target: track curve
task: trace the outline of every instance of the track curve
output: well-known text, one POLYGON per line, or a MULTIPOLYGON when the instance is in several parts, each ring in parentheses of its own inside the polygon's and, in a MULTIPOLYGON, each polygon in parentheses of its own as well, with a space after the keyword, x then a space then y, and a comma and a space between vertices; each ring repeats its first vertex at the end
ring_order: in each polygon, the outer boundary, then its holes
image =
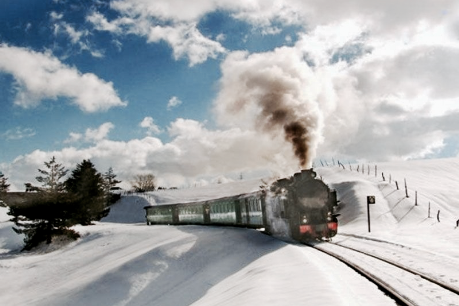
POLYGON ((440 282, 436 279, 395 262, 358 249, 340 245, 329 242, 317 242, 307 244, 336 258, 345 263, 378 285, 394 297, 398 303, 411 306, 430 305, 436 305, 459 306, 459 290, 447 284, 440 282))

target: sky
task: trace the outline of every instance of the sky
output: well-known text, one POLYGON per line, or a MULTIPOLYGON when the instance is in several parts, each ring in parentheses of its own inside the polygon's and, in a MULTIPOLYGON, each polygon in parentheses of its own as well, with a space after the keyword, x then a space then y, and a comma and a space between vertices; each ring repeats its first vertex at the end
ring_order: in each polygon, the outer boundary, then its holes
POLYGON ((103 174, 110 166, 126 184, 137 174, 152 173, 158 178, 158 185, 181 186, 206 183, 216 179, 245 177, 266 171, 282 176, 312 165, 322 159, 385 161, 459 156, 459 89, 455 78, 459 71, 459 2, 452 0, 384 1, 244 0, 115 0, 111 1, 19 0, 2 0, 0 6, 0 169, 9 179, 11 189, 20 190, 25 182, 36 183, 37 170, 53 157, 70 170, 84 159, 90 159, 103 174))

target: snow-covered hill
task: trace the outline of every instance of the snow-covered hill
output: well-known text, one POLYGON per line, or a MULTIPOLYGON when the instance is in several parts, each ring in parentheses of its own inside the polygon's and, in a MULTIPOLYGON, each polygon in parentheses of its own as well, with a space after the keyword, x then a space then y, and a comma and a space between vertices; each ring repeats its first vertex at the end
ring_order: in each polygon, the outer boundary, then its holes
MULTIPOLYGON (((13 233, 5 208, 0 208, 0 305, 181 305, 252 305, 259 302, 265 305, 395 305, 393 301, 381 293, 376 287, 347 267, 309 247, 281 241, 254 230, 231 228, 189 226, 145 226, 143 206, 153 203, 185 202, 199 199, 224 196, 256 190, 264 184, 260 179, 179 190, 158 191, 147 195, 123 197, 112 209, 107 217, 93 226, 75 228, 83 235, 80 239, 50 252, 45 248, 27 253, 18 253, 21 238, 13 233)), ((359 235, 428 250, 459 262, 459 229, 455 229, 455 223, 459 216, 459 189, 457 185, 459 174, 459 159, 447 159, 378 164, 378 174, 375 178, 373 164, 369 175, 365 164, 365 174, 347 169, 333 167, 316 169, 325 182, 337 190, 341 202, 340 233, 335 240, 344 241, 351 235, 359 235), (371 206, 371 233, 367 230, 366 195, 376 195, 376 204, 371 206), (409 190, 409 198, 405 197, 404 182, 405 177, 409 190), (418 191, 418 206, 414 205, 416 191, 418 191), (428 219, 428 202, 432 215, 428 219), (395 179, 401 190, 395 189, 395 179), (440 210, 440 223, 436 218, 440 210), (382 180, 383 171, 387 181, 382 180)))

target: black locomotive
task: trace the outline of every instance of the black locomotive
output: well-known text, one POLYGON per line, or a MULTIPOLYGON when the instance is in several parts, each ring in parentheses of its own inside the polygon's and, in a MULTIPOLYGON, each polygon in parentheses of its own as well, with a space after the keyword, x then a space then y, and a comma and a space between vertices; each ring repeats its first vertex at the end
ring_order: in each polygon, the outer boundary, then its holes
POLYGON ((275 236, 290 238, 300 241, 306 241, 316 239, 328 239, 336 235, 338 224, 335 212, 338 203, 335 191, 330 189, 324 182, 316 178, 316 173, 311 169, 302 171, 287 179, 282 179, 275 182, 268 188, 255 192, 204 201, 151 206, 145 206, 147 225, 158 224, 183 225, 187 224, 204 225, 219 225, 236 226, 259 229, 263 228, 266 232, 275 236))

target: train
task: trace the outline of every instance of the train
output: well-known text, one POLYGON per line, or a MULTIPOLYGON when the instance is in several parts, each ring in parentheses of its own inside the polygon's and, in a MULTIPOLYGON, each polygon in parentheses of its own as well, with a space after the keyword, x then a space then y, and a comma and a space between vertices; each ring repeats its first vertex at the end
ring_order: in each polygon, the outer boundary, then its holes
POLYGON ((321 180, 317 178, 316 172, 311 168, 297 173, 290 177, 277 180, 270 185, 257 191, 226 197, 208 200, 185 203, 179 203, 149 206, 144 207, 147 225, 165 224, 170 225, 207 225, 232 226, 259 229, 273 236, 304 242, 315 240, 329 240, 338 233, 338 215, 336 211, 339 203, 335 189, 331 189, 321 180))

